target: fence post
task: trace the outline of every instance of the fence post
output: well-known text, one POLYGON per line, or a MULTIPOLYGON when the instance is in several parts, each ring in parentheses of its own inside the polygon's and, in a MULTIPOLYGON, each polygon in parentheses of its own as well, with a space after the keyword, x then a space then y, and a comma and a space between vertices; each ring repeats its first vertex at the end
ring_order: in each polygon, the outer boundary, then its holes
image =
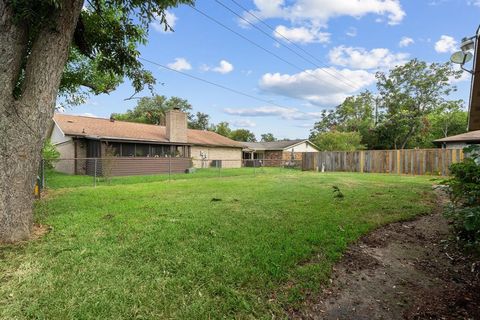
POLYGON ((364 173, 364 159, 365 155, 364 151, 360 151, 360 173, 364 173))
POLYGON ((256 164, 255 159, 251 160, 253 161, 254 173, 254 177, 256 174, 256 164))
POLYGON ((96 187, 96 184, 97 180, 96 182, 97 170, 97 158, 94 158, 94 187, 96 187))
POLYGON ((42 159, 41 162, 41 178, 42 184, 41 188, 44 189, 45 187, 45 159, 42 159))
POLYGON ((396 164, 397 174, 401 174, 401 163, 400 150, 396 150, 396 164))
POLYGON ((169 161, 169 182, 171 179, 171 157, 168 157, 169 161))

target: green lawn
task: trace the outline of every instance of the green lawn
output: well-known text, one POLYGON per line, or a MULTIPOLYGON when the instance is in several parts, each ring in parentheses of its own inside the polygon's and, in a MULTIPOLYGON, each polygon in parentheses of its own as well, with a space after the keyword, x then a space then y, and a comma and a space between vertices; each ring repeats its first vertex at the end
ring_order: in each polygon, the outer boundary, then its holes
MULTIPOLYGON (((110 186, 124 184, 132 184, 174 180, 197 179, 240 176, 252 176, 266 174, 276 174, 300 170, 280 167, 273 167, 255 168, 243 167, 241 168, 231 168, 227 169, 217 168, 211 168, 197 169, 196 172, 188 174, 180 173, 168 175, 168 174, 149 175, 139 176, 113 177, 106 179, 102 177, 96 177, 96 186, 110 186)), ((85 175, 69 175, 51 170, 47 170, 45 174, 45 183, 47 187, 51 189, 66 188, 85 186, 94 186, 95 182, 94 177, 85 175)))
POLYGON ((250 174, 219 178, 189 179, 93 187, 66 188, 53 190, 36 205, 36 218, 38 222, 52 226, 52 231, 41 239, 20 245, 0 247, 0 319, 172 319, 263 318, 284 317, 283 310, 298 304, 307 292, 315 292, 328 277, 332 264, 341 256, 347 245, 363 234, 382 224, 430 212, 432 195, 430 178, 388 175, 333 173, 285 171, 254 176, 250 174), (333 199, 332 185, 338 186, 346 196, 341 200, 333 199))

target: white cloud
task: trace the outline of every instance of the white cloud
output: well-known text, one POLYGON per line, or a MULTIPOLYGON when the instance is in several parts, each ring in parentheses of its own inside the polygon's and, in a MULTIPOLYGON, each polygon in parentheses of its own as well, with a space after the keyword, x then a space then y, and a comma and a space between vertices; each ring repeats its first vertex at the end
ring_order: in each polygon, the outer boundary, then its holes
POLYGON ((288 38, 290 41, 304 44, 309 43, 325 43, 329 42, 330 38, 330 33, 320 31, 320 28, 316 27, 309 28, 305 27, 294 27, 290 28, 280 25, 275 28, 274 36, 279 39, 288 38))
POLYGON ((263 75, 260 81, 260 88, 267 92, 278 94, 283 96, 305 100, 315 105, 326 107, 330 107, 340 103, 347 97, 360 89, 375 83, 375 75, 364 70, 353 70, 345 69, 339 70, 333 67, 327 68, 320 68, 313 70, 309 70, 294 74, 267 73, 263 75), (349 81, 342 81, 338 79, 349 79, 349 81), (337 75, 337 79, 332 77, 332 74, 337 75))
POLYGON ((456 40, 452 37, 447 35, 442 35, 439 40, 435 43, 435 51, 439 53, 452 53, 456 51, 457 49, 457 44, 456 40))
MULTIPOLYGON (((156 15, 154 21, 150 23, 150 25, 155 31, 163 33, 171 33, 171 31, 169 30, 165 31, 165 25, 160 23, 160 18, 156 15)), ((178 18, 175 14, 170 12, 171 11, 165 11, 165 17, 168 24, 172 29, 174 29, 178 18)))
POLYGON ((352 16, 358 18, 368 14, 374 14, 387 17, 389 24, 394 25, 399 23, 403 20, 405 13, 402 8, 399 0, 334 0, 297 0, 293 1, 275 0, 254 0, 257 9, 253 12, 260 17, 265 19, 272 18, 281 18, 295 22, 303 22, 308 21, 315 25, 326 25, 329 19, 340 16, 352 16))
POLYGON ((348 67, 356 69, 371 69, 386 68, 388 69, 405 63, 409 56, 407 53, 392 53, 389 49, 383 48, 376 48, 369 51, 363 48, 347 47, 341 45, 330 50, 329 57, 331 63, 337 65, 344 67, 348 67))
POLYGON ((467 1, 468 5, 471 5, 480 7, 480 0, 469 0, 471 1, 467 1))
POLYGON ((175 61, 171 63, 167 64, 168 67, 178 71, 189 70, 193 69, 192 68, 191 64, 184 58, 175 58, 175 61))
POLYGON ((228 108, 224 109, 224 112, 230 115, 233 115, 245 117, 278 117, 287 120, 316 120, 321 118, 321 112, 303 112, 296 108, 291 108, 275 106, 261 106, 263 107, 249 108, 228 108))
POLYGON ((223 74, 226 74, 231 72, 232 70, 233 72, 234 67, 232 64, 225 60, 221 60, 219 66, 216 67, 212 69, 215 73, 216 72, 223 74))
POLYGON ((256 123, 248 119, 242 119, 240 120, 236 120, 232 122, 232 124, 234 127, 243 128, 251 128, 256 126, 256 123))
POLYGON ((314 123, 304 123, 296 125, 296 127, 303 128, 312 128, 314 127, 314 123))
POLYGON ((400 41, 399 42, 399 47, 407 47, 413 44, 414 44, 415 41, 412 38, 408 37, 402 37, 400 41))
POLYGON ((352 27, 348 29, 346 33, 347 36, 352 37, 356 37, 357 35, 357 29, 353 27, 352 27))
POLYGON ((211 71, 223 74, 226 74, 232 72, 234 69, 234 65, 229 62, 225 60, 221 60, 219 63, 219 65, 214 67, 204 64, 200 66, 200 70, 205 72, 207 71, 211 71))

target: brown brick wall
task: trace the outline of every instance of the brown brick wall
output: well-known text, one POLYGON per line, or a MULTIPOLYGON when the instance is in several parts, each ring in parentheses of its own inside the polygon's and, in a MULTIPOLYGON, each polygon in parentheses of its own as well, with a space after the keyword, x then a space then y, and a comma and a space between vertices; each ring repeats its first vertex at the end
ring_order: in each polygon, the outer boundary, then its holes
POLYGON ((282 151, 265 151, 265 157, 264 166, 281 166, 282 164, 282 160, 283 154, 282 156, 282 151))
MULTIPOLYGON (((294 160, 296 160, 301 161, 302 159, 303 153, 299 152, 294 152, 294 160)), ((283 152, 283 160, 287 160, 287 161, 291 160, 291 152, 283 152)))

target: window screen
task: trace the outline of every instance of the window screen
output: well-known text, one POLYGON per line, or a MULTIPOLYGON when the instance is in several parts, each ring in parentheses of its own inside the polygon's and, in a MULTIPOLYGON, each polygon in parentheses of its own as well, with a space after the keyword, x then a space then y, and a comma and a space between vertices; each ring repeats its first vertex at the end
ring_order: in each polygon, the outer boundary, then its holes
POLYGON ((147 144, 136 144, 136 147, 135 156, 140 157, 145 157, 149 156, 149 145, 147 144))
POLYGON ((123 145, 122 143, 122 156, 125 157, 131 157, 135 156, 135 144, 124 143, 123 145))

